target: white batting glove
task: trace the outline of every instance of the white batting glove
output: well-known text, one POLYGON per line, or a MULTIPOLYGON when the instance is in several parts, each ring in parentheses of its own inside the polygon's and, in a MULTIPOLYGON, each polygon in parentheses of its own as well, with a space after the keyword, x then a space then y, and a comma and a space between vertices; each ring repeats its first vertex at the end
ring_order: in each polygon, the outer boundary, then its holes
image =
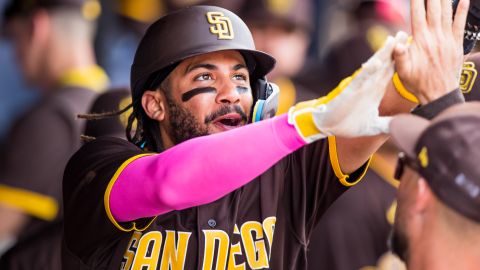
POLYGON ((395 38, 389 37, 382 48, 378 51, 356 72, 352 76, 345 79, 332 91, 328 95, 318 99, 299 103, 289 110, 289 123, 295 126, 298 132, 307 143, 329 136, 353 137, 377 135, 388 131, 388 125, 391 117, 380 117, 378 108, 394 72, 394 63, 392 57, 393 49, 398 42, 406 43, 408 36, 400 31, 395 38))

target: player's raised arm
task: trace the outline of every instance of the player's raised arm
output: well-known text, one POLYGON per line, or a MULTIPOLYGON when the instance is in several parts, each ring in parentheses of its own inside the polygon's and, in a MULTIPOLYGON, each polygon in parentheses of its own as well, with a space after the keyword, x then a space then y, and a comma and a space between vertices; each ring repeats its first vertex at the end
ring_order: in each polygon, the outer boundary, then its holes
MULTIPOLYGON (((445 96, 449 93, 458 88, 463 57, 463 33, 469 4, 469 0, 460 0, 455 16, 452 16, 452 3, 448 0, 412 0, 411 7, 411 20, 413 40, 409 45, 402 42, 396 44, 394 51, 395 68, 403 85, 415 95, 423 106, 430 103, 435 106, 425 107, 423 114, 434 113, 438 108, 455 101, 443 99, 440 105, 433 102, 442 97, 455 100, 456 96, 445 96)), ((337 150, 341 168, 347 173, 359 167, 368 157, 385 140, 384 135, 370 138, 347 139, 337 138, 337 150)), ((399 113, 405 106, 405 101, 401 101, 395 91, 389 90, 381 104, 380 112, 399 113)))
POLYGON ((469 0, 461 0, 458 5, 454 20, 452 14, 452 1, 446 0, 412 0, 411 7, 412 29, 413 41, 410 45, 400 44, 395 48, 394 54, 396 70, 404 86, 416 96, 421 104, 426 104, 435 100, 459 87, 460 75, 463 62, 463 36, 469 4, 469 0))
MULTIPOLYGON (((286 114, 267 120, 275 93, 262 79, 275 65, 272 57, 255 49, 250 31, 238 16, 225 9, 209 6, 193 6, 164 16, 151 25, 140 43, 132 66, 131 83, 133 112, 127 128, 128 140, 100 138, 84 146, 73 156, 66 169, 63 183, 65 217, 63 254, 64 269, 88 266, 93 269, 112 268, 138 269, 148 262, 154 268, 160 265, 167 265, 171 254, 182 255, 187 269, 195 269, 203 263, 204 268, 212 268, 214 257, 220 258, 214 268, 227 269, 228 244, 243 241, 243 246, 253 243, 257 247, 245 248, 249 252, 234 254, 229 262, 244 262, 251 269, 302 269, 304 253, 310 230, 323 212, 347 187, 339 178, 338 166, 344 175, 352 172, 358 176, 359 169, 384 140, 389 120, 382 104, 392 103, 390 113, 406 107, 385 92, 394 72, 393 50, 406 41, 406 35, 400 34, 391 38, 354 74, 325 97, 297 104, 286 114), (265 229, 264 249, 258 251, 255 238, 265 229), (222 248, 215 248, 217 239, 222 242, 222 248), (272 239, 286 239, 274 245, 272 239), (257 123, 249 123, 251 119, 262 120, 257 123)), ((437 57, 454 57, 457 51, 436 43, 431 52, 441 51, 437 57)), ((429 64, 413 60, 412 66, 427 68, 429 64)), ((443 73, 436 71, 427 80, 435 79, 443 73)), ((419 83, 408 76, 403 76, 406 82, 419 83)))
MULTIPOLYGON (((157 155, 130 159, 122 165, 112 179, 106 197, 107 211, 111 212, 112 222, 127 221, 166 213, 212 202, 253 180, 284 157, 302 146, 330 136, 344 136, 349 138, 380 134, 386 131, 388 119, 379 116, 378 107, 393 73, 392 52, 397 42, 405 41, 407 36, 400 34, 396 38, 390 37, 383 48, 376 53, 353 77, 345 80, 327 96, 307 102, 300 103, 290 110, 289 114, 266 120, 226 132, 189 140, 181 144, 176 145, 157 155)), ((183 62, 178 68, 182 70, 183 62)))

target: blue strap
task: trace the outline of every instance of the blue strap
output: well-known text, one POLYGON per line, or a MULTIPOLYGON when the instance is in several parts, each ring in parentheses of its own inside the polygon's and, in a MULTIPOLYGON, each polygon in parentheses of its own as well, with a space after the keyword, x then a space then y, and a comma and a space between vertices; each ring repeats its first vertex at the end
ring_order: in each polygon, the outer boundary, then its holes
POLYGON ((258 106, 256 112, 256 116, 255 114, 254 121, 252 122, 257 122, 261 120, 263 108, 265 103, 265 100, 260 100, 262 99, 258 100, 256 106, 258 106))

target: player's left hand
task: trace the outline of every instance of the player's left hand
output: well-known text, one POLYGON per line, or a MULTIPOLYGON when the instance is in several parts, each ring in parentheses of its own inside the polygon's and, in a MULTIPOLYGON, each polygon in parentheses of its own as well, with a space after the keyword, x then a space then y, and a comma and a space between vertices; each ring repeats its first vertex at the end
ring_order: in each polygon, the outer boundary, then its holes
POLYGON ((460 0, 454 20, 452 13, 452 0, 411 0, 411 15, 413 42, 407 46, 401 43, 397 45, 394 51, 395 68, 404 86, 417 97, 421 104, 425 104, 434 100, 459 87, 460 74, 463 61, 463 36, 469 4, 469 0, 460 0))
POLYGON ((389 37, 383 47, 372 56, 367 62, 363 64, 361 69, 352 76, 341 82, 338 87, 324 97, 314 100, 300 103, 290 109, 289 114, 289 123, 294 125, 299 133, 306 142, 311 142, 332 135, 344 137, 355 137, 376 135, 384 133, 388 130, 389 117, 380 117, 378 108, 386 90, 386 87, 393 75, 394 65, 392 58, 392 53, 394 48, 397 43, 401 42, 405 43, 407 38, 406 33, 399 33, 395 38, 389 37))

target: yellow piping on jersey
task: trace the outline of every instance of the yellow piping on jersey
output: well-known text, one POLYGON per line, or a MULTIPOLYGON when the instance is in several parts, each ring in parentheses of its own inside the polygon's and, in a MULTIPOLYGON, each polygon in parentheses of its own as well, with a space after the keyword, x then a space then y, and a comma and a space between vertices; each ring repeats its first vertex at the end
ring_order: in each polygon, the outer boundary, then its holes
POLYGON ((67 70, 61 77, 59 81, 61 86, 77 86, 86 88, 92 90, 96 92, 101 92, 105 90, 109 85, 109 78, 105 72, 100 66, 96 65, 86 67, 67 70))
POLYGON ((112 188, 119 176, 128 165, 135 160, 142 157, 147 156, 154 155, 152 154, 141 154, 132 157, 125 161, 117 170, 110 181, 107 187, 106 191, 104 195, 104 205, 106 213, 109 219, 113 224, 117 228, 122 231, 129 232, 134 230, 137 231, 143 231, 149 227, 153 222, 157 217, 152 218, 152 220, 143 228, 137 228, 135 222, 132 222, 132 228, 124 228, 116 221, 111 212, 110 205, 110 196, 112 188))
POLYGON ((383 180, 391 185, 396 188, 398 188, 399 184, 398 180, 394 179, 393 174, 394 174, 394 170, 390 164, 383 158, 377 154, 374 154, 372 158, 371 166, 370 166, 372 170, 376 172, 383 180))
POLYGON ((350 187, 355 185, 362 180, 366 173, 368 169, 371 162, 372 158, 370 157, 361 175, 355 181, 351 182, 348 181, 349 175, 344 174, 341 169, 338 158, 338 155, 336 147, 336 139, 333 135, 328 137, 329 151, 329 155, 331 164, 335 174, 341 184, 345 186, 350 187))
POLYGON ((0 184, 0 203, 11 206, 17 208, 30 215, 47 221, 52 221, 57 217, 58 211, 58 202, 53 198, 49 196, 26 190, 12 187, 0 184))

